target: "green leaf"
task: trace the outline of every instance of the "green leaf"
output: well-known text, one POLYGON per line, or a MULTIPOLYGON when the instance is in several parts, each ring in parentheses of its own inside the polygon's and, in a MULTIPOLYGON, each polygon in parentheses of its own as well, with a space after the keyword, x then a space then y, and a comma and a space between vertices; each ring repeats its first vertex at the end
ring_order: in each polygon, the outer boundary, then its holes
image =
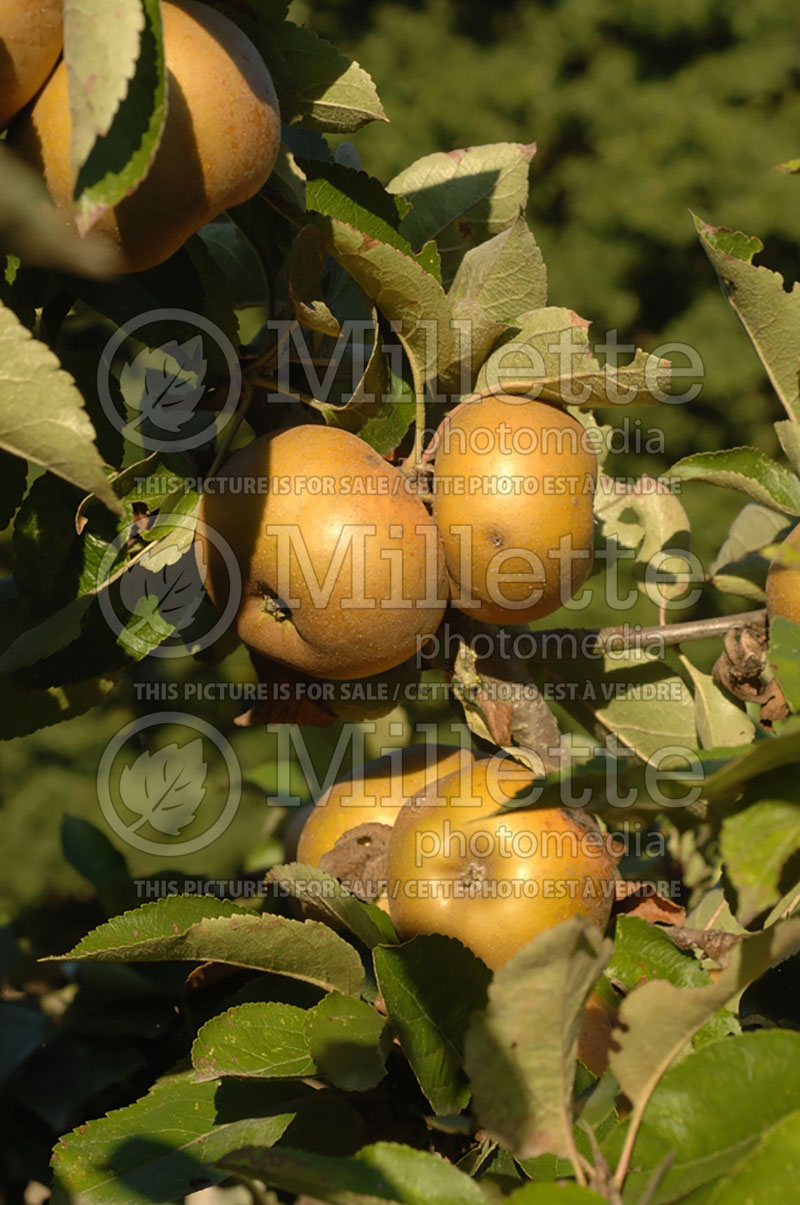
POLYGON ((707 754, 711 771, 706 778, 703 787, 703 797, 716 803, 741 793, 746 783, 764 773, 800 761, 800 723, 791 721, 785 724, 777 736, 762 740, 733 756, 730 751, 721 751, 719 759, 722 763, 718 768, 714 766, 715 753, 707 754))
POLYGON ((594 510, 606 541, 613 539, 622 547, 635 549, 634 576, 640 591, 658 607, 667 606, 697 586, 697 574, 688 556, 690 545, 690 522, 681 501, 671 493, 657 489, 654 479, 644 476, 631 486, 601 474, 598 480, 594 501, 594 510))
POLYGON ((767 779, 767 786, 758 781, 743 797, 741 809, 723 820, 720 842, 722 855, 726 870, 738 894, 737 917, 743 925, 748 925, 761 913, 773 905, 781 897, 781 874, 788 860, 800 847, 800 791, 795 780, 779 772, 767 779))
POLYGON ((402 199, 386 191, 379 181, 363 172, 340 164, 301 159, 300 164, 306 176, 306 205, 310 211, 345 222, 378 241, 394 247, 420 262, 421 266, 429 270, 427 255, 415 255, 408 240, 397 230, 405 210, 402 199))
POLYGON ((419 936, 398 947, 378 947, 374 952, 376 978, 395 1032, 411 1068, 434 1111, 438 1115, 457 1114, 467 1105, 470 1093, 463 1070, 464 1046, 468 1024, 473 1013, 485 1007, 491 974, 482 961, 455 939, 434 934, 419 936), (454 996, 452 983, 460 984, 459 992, 454 996))
POLYGON ((800 396, 798 392, 798 360, 797 349, 800 344, 800 288, 797 284, 787 293, 781 275, 751 262, 753 255, 762 248, 759 240, 721 228, 712 227, 693 214, 693 220, 706 252, 719 278, 729 302, 742 323, 764 367, 775 390, 790 416, 800 420, 800 396))
POLYGON ((121 508, 105 476, 101 459, 94 444, 95 432, 86 412, 83 398, 69 375, 62 369, 56 356, 46 345, 35 340, 28 329, 21 324, 12 311, 0 305, 0 447, 47 469, 88 492, 95 493, 110 510, 120 514, 121 508))
POLYGON ((317 868, 297 863, 274 866, 267 872, 266 881, 274 885, 282 892, 300 900, 311 913, 348 929, 369 948, 398 940, 391 921, 387 914, 377 906, 362 901, 352 894, 336 879, 317 868))
POLYGON ((322 233, 313 225, 309 224, 300 230, 290 249, 287 265, 288 287, 298 323, 301 327, 337 338, 341 332, 339 321, 322 298, 321 284, 325 265, 325 248, 322 233))
POLYGON ((60 1140, 53 1153, 54 1186, 53 1205, 65 1205, 78 1200, 84 1205, 152 1205, 153 1200, 174 1200, 225 1178, 212 1165, 228 1152, 248 1142, 268 1147, 279 1140, 312 1090, 299 1085, 243 1084, 230 1091, 218 1080, 195 1084, 189 1071, 165 1077, 135 1103, 86 1124, 60 1140))
POLYGON ((763 602, 765 597, 764 586, 769 565, 768 559, 760 553, 762 549, 775 542, 787 531, 787 520, 785 515, 758 503, 748 503, 738 514, 731 525, 728 535, 708 569, 708 577, 716 588, 727 593, 732 593, 763 602))
POLYGON ((196 1082, 226 1077, 289 1078, 315 1075, 316 1067, 304 1029, 306 1013, 304 1009, 287 1004, 271 1002, 267 1003, 249 1003, 230 1008, 201 1027, 192 1046, 192 1059, 196 1082))
POLYGON ((800 424, 787 420, 774 423, 775 430, 785 454, 795 472, 800 475, 800 424))
MULTIPOLYGON (((703 1046, 669 1071, 656 1089, 637 1135, 625 1188, 625 1201, 632 1205, 645 1200, 645 1191, 654 1171, 671 1153, 674 1159, 653 1200, 653 1205, 681 1200, 691 1191, 729 1173, 732 1165, 756 1148, 767 1128, 800 1108, 800 1034, 777 1029, 739 1035, 703 1046)), ((601 1145, 603 1154, 613 1167, 619 1157, 631 1121, 612 1132, 601 1145)), ((657 1005, 657 1020, 663 1008, 657 1005)))
POLYGON ((447 1161, 437 1156, 396 1143, 381 1142, 362 1148, 352 1159, 328 1158, 286 1148, 276 1151, 246 1148, 220 1160, 219 1166, 227 1171, 256 1177, 273 1187, 322 1199, 332 1205, 373 1205, 377 1201, 397 1202, 401 1205, 486 1205, 486 1199, 479 1185, 447 1161))
POLYGON ((637 917, 621 915, 616 920, 614 951, 605 972, 608 977, 621 983, 628 992, 634 990, 642 981, 663 980, 679 987, 694 987, 705 986, 711 982, 709 975, 692 953, 679 950, 663 930, 637 917))
POLYGON ((21 685, 11 676, 1 676, 0 688, 4 702, 0 727, 0 739, 8 740, 15 737, 28 735, 42 728, 54 725, 83 714, 104 701, 116 685, 116 679, 109 676, 75 681, 62 686, 52 686, 44 688, 28 688, 21 685))
POLYGON ((452 361, 455 342, 450 322, 450 308, 440 283, 416 261, 394 247, 374 240, 354 227, 335 218, 321 217, 320 224, 324 231, 329 252, 356 281, 392 325, 423 381, 433 381, 441 368, 452 361))
POLYGON ((386 1022, 368 1003, 332 991, 305 1014, 305 1036, 318 1071, 336 1087, 346 1092, 364 1092, 376 1087, 384 1077, 386 1052, 381 1049, 386 1022))
POLYGON ((505 230, 465 254, 448 293, 454 322, 461 332, 458 359, 446 370, 447 380, 459 381, 459 393, 469 393, 479 370, 508 323, 514 322, 521 314, 546 305, 546 271, 541 251, 521 215, 505 230))
POLYGON ((744 711, 717 686, 711 675, 703 673, 682 653, 677 659, 689 678, 694 690, 696 726, 701 745, 706 748, 745 744, 754 738, 755 726, 744 711))
POLYGON ((768 659, 791 711, 796 712, 800 711, 800 625, 782 617, 774 616, 769 625, 769 638, 768 659))
POLYGON ((512 336, 495 349, 481 368, 476 381, 476 390, 506 391, 561 405, 577 407, 654 405, 668 397, 671 367, 669 362, 638 349, 629 364, 619 366, 609 363, 602 367, 594 355, 588 337, 589 322, 570 310, 558 307, 546 307, 518 316, 512 336))
POLYGON ((787 920, 745 939, 731 950, 728 965, 717 982, 704 987, 679 987, 661 980, 651 981, 635 988, 622 1003, 619 1014, 621 1030, 609 1054, 609 1065, 622 1090, 633 1103, 635 1118, 642 1114, 656 1087, 669 1067, 704 1024, 735 995, 760 976, 770 967, 800 946, 800 920, 787 920))
POLYGON ((387 186, 389 192, 400 194, 412 202, 413 209, 402 221, 401 230, 414 248, 419 249, 431 239, 436 239, 442 259, 443 279, 448 282, 453 279, 464 252, 506 229, 514 223, 527 204, 529 167, 536 150, 535 144, 497 143, 483 146, 426 155, 395 176, 387 186))
POLYGON ((519 215, 505 230, 465 253, 448 293, 451 304, 469 301, 477 302, 488 318, 500 322, 512 322, 521 315, 545 307, 547 294, 547 274, 542 254, 534 237, 523 217, 519 215))
POLYGON ((301 123, 308 128, 333 133, 351 133, 374 120, 387 121, 371 75, 331 44, 308 28, 285 21, 274 30, 275 40, 291 76, 302 110, 301 123))
POLYGON ((85 234, 108 207, 113 207, 134 190, 147 173, 158 149, 166 117, 166 79, 159 0, 124 0, 111 6, 103 0, 64 0, 64 55, 68 78, 72 130, 71 161, 75 190, 78 230, 85 234))
POLYGON ((124 856, 110 841, 103 831, 87 819, 66 813, 62 819, 60 834, 63 855, 73 868, 92 885, 99 890, 115 882, 129 877, 128 867, 124 856))
POLYGON ((608 1199, 601 1196, 593 1190, 568 1181, 562 1181, 555 1190, 551 1183, 529 1183, 515 1190, 506 1199, 509 1205, 595 1205, 608 1199))
POLYGON ((393 373, 388 359, 383 353, 380 339, 376 338, 364 373, 351 398, 342 406, 320 406, 327 423, 354 432, 382 455, 388 455, 398 447, 413 421, 415 412, 414 398, 410 388, 404 380, 393 373))
POLYGON ((729 1175, 724 1176, 708 1198, 708 1205, 741 1205, 759 1200, 789 1201, 800 1180, 800 1110, 785 1116, 763 1132, 746 1156, 729 1175))
POLYGON ((572 1101, 579 1031, 587 999, 611 954, 612 944, 580 916, 546 931, 525 946, 497 972, 489 991, 489 1003, 486 1012, 475 1014, 467 1034, 465 1067, 472 1083, 475 1114, 486 1131, 517 1157, 526 1158, 547 1152, 570 1159, 575 1152, 572 1130, 572 1101))
POLYGON ((104 923, 80 941, 70 953, 59 958, 130 962, 183 960, 214 961, 282 974, 331 990, 338 989, 348 994, 357 994, 363 981, 363 969, 356 951, 322 923, 310 921, 300 922, 267 913, 253 915, 227 901, 189 896, 171 896, 159 901, 153 901, 104 923))
POLYGON ((0 195, 0 251, 16 255, 28 267, 50 267, 80 275, 104 277, 111 275, 120 267, 116 249, 105 240, 82 238, 68 225, 53 204, 41 178, 26 164, 9 150, 4 143, 0 143, 0 175, 3 185, 0 195))
POLYGON ((696 480, 731 489, 749 496, 757 502, 789 515, 800 515, 800 482, 796 475, 755 448, 742 447, 719 451, 698 453, 683 459, 671 467, 670 476, 682 480, 696 480))

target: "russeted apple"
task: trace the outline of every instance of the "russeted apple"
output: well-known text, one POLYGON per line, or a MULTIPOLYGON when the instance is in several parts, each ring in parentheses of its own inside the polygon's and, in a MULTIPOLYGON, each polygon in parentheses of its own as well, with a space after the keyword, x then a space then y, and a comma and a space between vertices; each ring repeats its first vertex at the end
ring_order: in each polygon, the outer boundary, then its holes
POLYGON ((205 488, 196 543, 201 571, 211 598, 221 610, 228 604, 230 581, 219 543, 227 544, 240 568, 243 584, 235 621, 238 635, 249 648, 318 677, 338 680, 376 675, 418 655, 441 622, 447 598, 444 559, 436 526, 416 493, 410 490, 405 476, 354 434, 328 426, 302 425, 263 435, 235 453, 205 488))
POLYGON ((782 617, 800 624, 800 524, 789 533, 782 545, 792 553, 792 559, 787 558, 782 562, 779 553, 771 566, 767 577, 766 590, 767 611, 770 618, 782 617))
POLYGON ((324 792, 310 810, 299 839, 296 860, 317 867, 321 858, 330 851, 344 834, 362 824, 377 823, 393 827, 402 806, 422 788, 474 761, 474 756, 469 750, 454 746, 421 744, 408 747, 372 760, 339 780, 324 792))
MULTIPOLYGON (((272 79, 257 48, 236 24, 207 4, 184 0, 161 3, 167 76, 168 110, 160 144, 146 176, 130 195, 103 214, 91 229, 120 249, 124 271, 137 272, 158 265, 174 253, 190 235, 225 210, 249 199, 263 186, 275 165, 281 138, 280 114, 272 79)), ((42 175, 57 205, 74 224, 72 200, 74 183, 70 161, 71 123, 66 65, 62 60, 31 108, 12 128, 9 141, 42 175)))
POLYGON ((57 61, 62 47, 62 14, 63 0, 0 0, 0 130, 4 129, 17 112, 32 99, 47 78, 57 61))
POLYGON ((433 513, 442 536, 454 605, 473 618, 495 624, 528 622, 550 614, 572 598, 588 577, 593 562, 593 501, 598 462, 583 426, 560 406, 503 394, 464 404, 443 425, 435 458, 433 513))
POLYGON ((537 777, 508 757, 495 756, 439 779, 431 788, 423 788, 402 807, 393 827, 386 859, 390 915, 402 940, 424 933, 439 933, 457 938, 495 971, 524 945, 545 930, 580 913, 604 930, 615 898, 616 859, 608 839, 586 811, 558 806, 537 807, 534 800, 537 777))

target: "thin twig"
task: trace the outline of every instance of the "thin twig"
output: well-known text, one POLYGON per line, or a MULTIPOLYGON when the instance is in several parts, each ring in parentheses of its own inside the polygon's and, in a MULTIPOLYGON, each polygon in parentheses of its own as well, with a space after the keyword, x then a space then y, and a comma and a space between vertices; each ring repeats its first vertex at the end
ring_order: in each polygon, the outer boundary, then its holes
POLYGON ((658 641, 665 647, 675 646, 685 642, 723 635, 731 628, 764 627, 766 622, 766 610, 762 609, 709 619, 643 627, 625 625, 596 628, 563 628, 530 631, 530 635, 536 638, 541 652, 533 654, 529 659, 546 658, 551 660, 552 654, 547 648, 548 644, 569 639, 580 645, 582 655, 597 654, 613 644, 615 651, 639 648, 658 641))

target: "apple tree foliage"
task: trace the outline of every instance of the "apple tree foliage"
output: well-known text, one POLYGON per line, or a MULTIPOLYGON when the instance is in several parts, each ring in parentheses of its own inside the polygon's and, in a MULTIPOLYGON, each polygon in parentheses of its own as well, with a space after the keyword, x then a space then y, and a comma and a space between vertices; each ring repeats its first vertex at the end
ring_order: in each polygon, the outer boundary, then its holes
MULTIPOLYGON (((800 1167, 800 1018, 797 1011, 800 818, 800 625, 763 619, 764 581, 775 547, 800 516, 799 292, 757 262, 759 238, 710 224, 726 213, 696 215, 695 233, 733 313, 748 335, 784 417, 774 425, 779 458, 749 446, 683 456, 669 470, 670 489, 600 471, 591 610, 560 612, 552 625, 589 635, 561 656, 484 656, 467 621, 425 676, 450 686, 446 714, 467 724, 484 753, 501 747, 540 770, 545 800, 582 794, 610 832, 659 838, 623 856, 621 897, 607 936, 576 918, 534 940, 494 975, 458 941, 433 934, 401 944, 387 916, 327 876, 284 859, 281 810, 263 861, 275 891, 248 903, 189 892, 141 902, 132 891, 132 865, 98 820, 66 815, 60 836, 63 859, 92 891, 90 906, 54 925, 23 919, 0 929, 3 975, 0 1115, 9 1140, 1 1157, 9 1201, 31 1180, 52 1180, 54 1202, 108 1205, 176 1201, 209 1184, 243 1184, 257 1202, 304 1196, 328 1202, 532 1202, 562 1200, 632 1202, 790 1200, 800 1167), (691 575, 691 516, 680 491, 686 481, 740 494, 745 503, 712 562, 691 575), (607 1069, 598 1077, 575 1058, 583 1006, 594 988, 618 1013, 607 1069), (620 612, 604 604, 607 566, 620 560, 648 641, 610 643, 620 612), (714 669, 694 653, 691 609, 672 607, 692 593, 715 600, 714 669), (678 901, 645 890, 668 879, 678 901)), ((167 264, 136 276, 110 279, 96 246, 68 233, 42 199, 37 181, 0 146, 0 446, 0 510, 12 533, 1 597, 3 737, 11 743, 90 715, 101 731, 117 699, 136 714, 130 685, 178 622, 147 582, 185 552, 201 483, 231 446, 273 426, 275 411, 348 428, 386 456, 409 456, 454 404, 501 376, 507 387, 565 405, 602 435, 631 410, 669 404, 669 364, 642 350, 617 365, 594 352, 586 314, 548 303, 546 264, 525 213, 534 142, 498 141, 422 156, 382 184, 343 137, 386 118, 371 75, 321 36, 289 20, 279 0, 245 0, 223 6, 252 37, 276 80, 285 126, 279 164, 259 196, 195 234, 167 264), (187 451, 142 453, 134 434, 152 418, 164 327, 128 335, 128 363, 109 377, 114 416, 99 396, 97 367, 107 343, 145 311, 199 313, 235 346, 242 383, 232 416, 187 451), (298 350, 281 380, 283 341, 298 329, 315 352, 316 390, 298 350), (131 617, 128 626, 109 625, 104 603, 112 593, 131 617), (366 342, 337 351, 346 324, 358 324, 366 342), (573 351, 566 368, 549 350, 561 338, 573 351), (466 319, 473 336, 469 347, 455 333, 466 319)), ((140 71, 153 87, 125 90, 144 54, 161 61, 157 0, 99 7, 73 65, 102 60, 94 107, 73 115, 85 165, 79 213, 100 213, 145 176, 164 121, 164 73, 140 71), (124 16, 150 36, 123 38, 116 58, 94 55, 124 16)), ((250 711, 244 732, 264 741, 264 725, 347 726, 333 708, 250 711)), ((208 352, 205 382, 224 410, 230 366, 208 352)), ((197 663, 211 680, 238 651, 226 636, 197 663)), ((271 768, 249 742, 247 774, 262 803, 271 768)), ((186 337, 182 402, 191 405, 192 342, 186 337)), ((51 806, 70 811, 65 776, 51 806)), ((215 721, 233 729, 233 714, 221 707, 215 721)))

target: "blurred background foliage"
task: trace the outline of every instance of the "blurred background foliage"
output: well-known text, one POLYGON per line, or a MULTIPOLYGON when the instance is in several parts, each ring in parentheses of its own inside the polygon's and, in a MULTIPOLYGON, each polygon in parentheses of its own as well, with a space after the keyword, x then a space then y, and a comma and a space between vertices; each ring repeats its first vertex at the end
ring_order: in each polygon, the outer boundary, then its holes
MULTIPOLYGON (((654 7, 632 0, 497 1, 492 5, 439 0, 426 4, 329 0, 324 6, 296 0, 289 15, 335 42, 372 72, 391 122, 367 127, 353 138, 368 172, 386 182, 403 166, 430 152, 504 140, 539 143, 532 170, 528 218, 548 263, 551 304, 568 306, 592 321, 596 340, 609 330, 648 349, 680 341, 699 351, 705 366, 700 395, 692 404, 641 412, 645 430, 664 429, 663 452, 620 454, 610 466, 619 473, 659 472, 690 451, 751 443, 776 453, 772 422, 781 415, 762 368, 720 291, 694 231, 689 208, 708 221, 758 234, 766 243, 762 260, 792 281, 797 277, 798 182, 771 169, 797 153, 800 124, 800 13, 782 0, 677 0, 654 7)), ((67 894, 93 899, 95 888, 65 860, 59 833, 65 811, 90 820, 107 832, 97 804, 95 771, 105 745, 130 719, 166 705, 137 696, 133 683, 122 683, 102 707, 79 719, 0 746, 3 799, 0 834, 6 868, 0 886, 0 908, 12 914, 25 907, 17 930, 43 952, 68 944, 72 934, 53 937, 53 908, 67 894)), ((174 864, 124 848, 131 874, 230 876, 243 867, 255 874, 281 856, 284 811, 265 808, 266 795, 276 790, 277 739, 262 728, 237 729, 232 720, 245 706, 208 700, 190 709, 229 736, 244 770, 245 790, 238 819, 222 842, 174 864)), ((742 502, 726 492, 693 485, 682 494, 694 528, 694 546, 706 567, 742 502)), ((139 669, 139 681, 239 682, 254 677, 242 648, 219 666, 147 660, 139 669)), ((414 720, 440 724, 442 740, 458 712, 440 701, 389 716, 368 739, 366 755, 409 741, 414 720)), ((324 773, 342 726, 306 731, 305 739, 318 773, 324 773)), ((601 604, 575 615, 556 614, 545 624, 609 622, 601 604)), ((708 591, 694 615, 739 606, 708 591)), ((627 622, 656 622, 655 609, 644 600, 627 622)))
POLYGON ((616 328, 620 338, 653 349, 665 343, 684 342, 699 351, 705 366, 702 394, 690 408, 675 407, 663 417, 668 452, 661 467, 692 451, 751 442, 772 453, 777 446, 770 422, 782 416, 748 341, 725 304, 695 234, 690 208, 709 222, 758 234, 766 246, 760 261, 797 280, 797 181, 771 169, 797 154, 800 119, 800 11, 780 0, 678 0, 654 6, 631 0, 498 0, 490 6, 470 0, 433 0, 427 4, 333 0, 323 5, 297 0, 290 15, 337 43, 369 70, 376 81, 390 124, 373 124, 353 137, 367 171, 386 181, 410 161, 430 152, 500 141, 537 142, 527 217, 545 255, 552 304, 570 307, 592 322, 595 339, 616 328))

